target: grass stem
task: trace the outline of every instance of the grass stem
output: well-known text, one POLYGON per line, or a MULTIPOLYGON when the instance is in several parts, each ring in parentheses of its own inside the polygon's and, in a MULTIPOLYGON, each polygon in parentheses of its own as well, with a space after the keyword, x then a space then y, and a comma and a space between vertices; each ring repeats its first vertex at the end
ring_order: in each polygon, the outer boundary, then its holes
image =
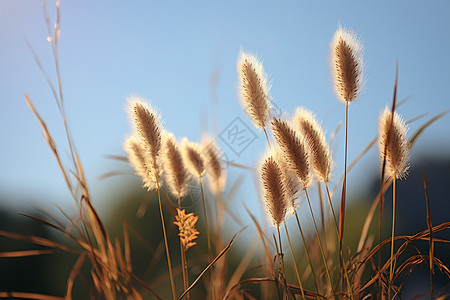
POLYGON ((390 274, 388 290, 388 300, 390 300, 391 289, 395 266, 394 261, 394 245, 395 225, 396 204, 396 179, 394 175, 393 182, 393 198, 392 219, 392 224, 391 245, 390 266, 390 274))
POLYGON ((324 263, 324 264, 328 278, 330 283, 331 289, 334 295, 334 287, 331 275, 328 267, 326 254, 325 254, 320 237, 317 227, 314 215, 310 201, 309 196, 306 189, 305 188, 305 192, 313 221, 314 226, 318 240, 319 246, 324 263))
POLYGON ((175 300, 176 298, 175 286, 173 276, 172 268, 169 250, 166 233, 164 217, 163 215, 161 199, 160 194, 160 189, 159 182, 157 182, 157 186, 158 200, 160 213, 164 239, 168 266, 171 286, 173 298, 175 300))
POLYGON ((302 294, 302 298, 305 300, 306 299, 305 296, 302 283, 301 280, 298 270, 297 264, 295 258, 291 241, 286 223, 285 221, 284 224, 285 228, 291 252, 294 265, 300 289, 302 294))

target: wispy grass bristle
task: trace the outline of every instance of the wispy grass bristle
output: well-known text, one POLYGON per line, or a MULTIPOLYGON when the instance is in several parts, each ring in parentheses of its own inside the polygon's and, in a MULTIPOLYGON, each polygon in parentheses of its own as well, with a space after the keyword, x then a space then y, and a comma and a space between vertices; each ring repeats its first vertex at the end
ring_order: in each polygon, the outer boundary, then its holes
POLYGON ((320 181, 328 182, 330 178, 334 163, 333 162, 328 145, 325 138, 322 128, 316 120, 313 113, 303 108, 298 108, 295 115, 294 124, 295 128, 303 135, 310 150, 310 155, 314 173, 317 179, 320 181))
POLYGON ((379 123, 379 135, 378 144, 381 158, 381 162, 386 156, 386 175, 394 178, 401 179, 406 177, 409 166, 408 162, 409 158, 409 147, 407 139, 407 126, 399 114, 395 111, 393 118, 391 110, 386 107, 384 111, 380 116, 379 123), (389 133, 390 128, 392 128, 390 134, 389 133), (391 119, 393 124, 391 126, 391 119), (388 139, 388 134, 389 136, 389 142, 388 139))
POLYGON ((282 170, 279 164, 274 157, 273 153, 269 153, 261 162, 259 168, 262 185, 262 193, 267 211, 271 218, 272 224, 278 228, 285 219, 288 208, 288 202, 286 196, 286 188, 283 179, 282 170))
POLYGON ((226 172, 221 158, 220 157, 220 153, 218 148, 215 143, 212 139, 205 139, 203 142, 203 153, 206 159, 207 165, 207 177, 209 181, 211 187, 214 193, 219 193, 223 191, 225 187, 226 181, 226 172))
POLYGON ((165 176, 169 189, 175 197, 179 199, 186 195, 188 188, 189 173, 187 171, 184 165, 181 154, 173 134, 165 132, 163 136, 163 143, 164 147, 163 156, 163 164, 165 172, 165 176))
POLYGON ((309 153, 304 141, 304 138, 299 136, 288 122, 274 117, 271 123, 271 128, 276 141, 285 154, 288 166, 295 172, 302 184, 302 188, 305 189, 311 185, 312 181, 310 162, 309 153))
POLYGON ((183 160, 187 170, 196 180, 200 181, 205 174, 206 166, 205 158, 202 152, 201 146, 197 143, 191 142, 186 138, 184 138, 181 143, 181 148, 180 148, 183 160))
POLYGON ((364 83, 363 74, 364 64, 362 56, 363 47, 356 34, 352 32, 339 27, 334 36, 331 45, 331 66, 334 82, 335 91, 339 100, 344 103, 348 104, 356 99, 360 94, 364 83))
POLYGON ((240 97, 242 105, 250 117, 253 123, 256 128, 262 129, 267 125, 270 109, 270 102, 269 93, 270 89, 266 73, 265 73, 261 62, 256 57, 241 50, 237 66, 240 82, 240 97))

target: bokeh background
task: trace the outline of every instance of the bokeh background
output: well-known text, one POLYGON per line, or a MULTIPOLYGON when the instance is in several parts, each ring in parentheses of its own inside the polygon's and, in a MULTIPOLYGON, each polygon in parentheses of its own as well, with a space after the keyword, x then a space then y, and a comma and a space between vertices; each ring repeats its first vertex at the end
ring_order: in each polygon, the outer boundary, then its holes
MULTIPOLYGON (((68 121, 85 169, 95 205, 103 218, 110 219, 117 214, 118 207, 125 207, 121 201, 140 186, 127 163, 108 159, 107 155, 124 155, 122 143, 131 130, 126 110, 127 97, 137 95, 149 100, 161 112, 165 127, 179 138, 185 137, 198 142, 204 133, 216 138, 226 160, 255 168, 266 147, 264 134, 253 128, 238 101, 237 57, 241 48, 261 57, 272 84, 271 95, 276 106, 289 117, 299 105, 312 110, 321 121, 328 139, 344 117, 344 105, 335 99, 329 68, 329 44, 336 29, 340 26, 354 30, 363 41, 366 83, 361 98, 350 106, 349 145, 349 161, 353 160, 376 135, 379 114, 392 100, 396 62, 399 66, 399 98, 412 97, 398 109, 406 120, 428 114, 410 125, 410 133, 414 132, 430 118, 450 108, 448 88, 450 81, 450 2, 444 1, 422 2, 418 1, 338 2, 333 1, 310 3, 295 1, 272 2, 229 1, 225 3, 193 2, 63 0, 59 54, 62 80, 68 121), (231 148, 226 139, 228 126, 237 120, 250 129, 255 139, 242 151, 231 148), (102 180, 97 179, 110 171, 119 171, 120 175, 102 180)), ((1 0, 0 5, 0 169, 0 205, 6 220, 22 221, 14 212, 35 212, 35 207, 50 211, 55 210, 55 205, 70 209, 72 201, 52 154, 43 140, 38 123, 27 106, 22 93, 28 93, 59 144, 63 159, 69 157, 61 119, 49 88, 32 55, 31 46, 51 80, 55 79, 54 63, 42 9, 42 2, 33 0, 1 0)), ((419 176, 413 185, 420 189, 412 194, 412 189, 400 187, 399 191, 413 195, 404 198, 404 205, 411 208, 404 215, 404 220, 413 219, 416 231, 426 229, 421 173, 425 170, 437 170, 430 185, 431 192, 436 191, 431 200, 436 212, 436 222, 448 220, 446 191, 449 182, 450 117, 445 116, 426 130, 411 153, 412 177, 419 176), (415 201, 410 197, 422 193, 415 201)), ((380 172, 378 153, 374 147, 357 165, 348 178, 350 200, 356 206, 365 206, 356 199, 371 199, 380 172)), ((253 172, 228 166, 229 181, 240 179, 242 184, 234 200, 234 209, 246 225, 251 223, 242 205, 243 201, 261 221, 264 217, 253 172)), ((343 173, 344 132, 341 128, 334 139, 333 152, 336 164, 334 181, 343 173)), ((55 4, 47 0, 47 10, 54 23, 55 4)), ((11 221, 4 221, 2 229, 14 230, 18 227, 11 221)), ((230 235, 240 227, 232 224, 230 235)))

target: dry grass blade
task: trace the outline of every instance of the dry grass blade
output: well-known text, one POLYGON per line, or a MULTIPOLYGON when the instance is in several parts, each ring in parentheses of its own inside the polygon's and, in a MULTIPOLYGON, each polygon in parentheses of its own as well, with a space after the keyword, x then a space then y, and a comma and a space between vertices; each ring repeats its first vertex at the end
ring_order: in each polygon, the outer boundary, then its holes
POLYGON ((430 299, 434 298, 433 297, 434 288, 433 283, 434 265, 433 261, 434 255, 434 246, 432 232, 432 224, 430 212, 430 207, 428 191, 426 178, 424 172, 423 177, 424 186, 426 202, 427 214, 427 224, 429 231, 429 256, 430 278, 430 299))
POLYGON ((147 284, 140 279, 135 275, 132 273, 131 272, 131 276, 137 281, 148 291, 156 297, 157 299, 162 300, 162 298, 156 294, 153 290, 149 288, 147 284))
POLYGON ((266 239, 264 235, 264 233, 259 223, 255 217, 250 211, 244 202, 243 205, 247 212, 248 213, 255 224, 256 226, 264 247, 267 259, 271 267, 271 270, 273 270, 274 266, 273 262, 271 258, 270 252, 268 248, 266 243, 266 239))
MULTIPOLYGON (((281 282, 274 279, 266 278, 249 278, 239 282, 232 287, 224 297, 223 300, 229 299, 230 295, 231 295, 233 290, 239 286, 243 284, 247 284, 251 283, 254 284, 259 284, 265 282, 269 282, 277 284, 282 284, 281 282)), ((306 297, 312 299, 322 298, 324 299, 326 298, 322 295, 307 290, 303 290, 306 297)), ((301 290, 300 288, 296 286, 291 284, 287 284, 287 289, 295 295, 301 295, 301 290)))
POLYGON ((25 257, 32 256, 49 254, 55 252, 52 250, 25 250, 23 251, 17 251, 1 252, 0 254, 0 258, 8 258, 25 257))
POLYGON ((84 262, 86 257, 86 252, 83 252, 79 257, 71 271, 67 281, 66 298, 64 299, 69 300, 73 299, 72 298, 72 291, 74 282, 76 277, 79 273, 84 262))
POLYGON ((43 132, 44 139, 47 143, 55 156, 57 160, 57 162, 63 175, 65 181, 70 191, 72 192, 72 185, 64 166, 63 165, 61 161, 57 150, 56 145, 50 133, 46 124, 41 117, 35 108, 27 94, 24 94, 24 96, 28 105, 38 120, 42 128, 43 132))
POLYGON ((0 236, 8 237, 9 238, 19 240, 36 244, 52 248, 56 248, 70 253, 79 253, 79 251, 74 250, 56 242, 43 238, 32 235, 25 235, 3 231, 0 230, 0 236))
POLYGON ((231 277, 225 290, 228 291, 230 290, 232 286, 239 282, 243 275, 247 270, 248 267, 258 248, 258 243, 257 236, 255 236, 252 243, 244 257, 241 260, 238 266, 231 277))
POLYGON ((35 293, 15 292, 0 292, 0 298, 7 298, 12 299, 10 298, 22 299, 26 299, 45 300, 66 300, 62 297, 59 297, 41 294, 35 293))
POLYGON ((228 244, 214 259, 198 276, 195 280, 183 293, 178 299, 178 300, 183 298, 198 282, 205 273, 222 257, 230 248, 233 243, 237 237, 246 227, 244 227, 234 235, 230 242, 228 244))
POLYGON ((424 130, 436 121, 441 118, 449 112, 450 112, 450 110, 447 110, 437 115, 431 119, 418 129, 414 135, 410 138, 409 143, 409 144, 411 148, 412 146, 420 135, 424 132, 424 130))

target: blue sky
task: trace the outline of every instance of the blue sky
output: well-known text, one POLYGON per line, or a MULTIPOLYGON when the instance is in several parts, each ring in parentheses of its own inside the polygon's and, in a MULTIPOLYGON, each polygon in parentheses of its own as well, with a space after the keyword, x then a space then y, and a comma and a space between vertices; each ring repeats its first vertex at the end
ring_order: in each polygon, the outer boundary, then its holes
MULTIPOLYGON (((360 99, 350 107, 349 156, 350 161, 375 137, 379 113, 391 102, 396 61, 399 62, 399 97, 413 96, 398 110, 407 120, 423 113, 429 113, 428 118, 450 108, 448 85, 450 81, 450 1, 435 1, 431 6, 418 1, 339 2, 263 1, 228 1, 218 4, 205 1, 190 2, 176 1, 61 1, 62 14, 60 48, 60 62, 69 123, 95 198, 102 207, 133 177, 121 176, 100 182, 95 178, 109 171, 127 168, 124 164, 104 159, 105 154, 123 155, 122 142, 131 129, 125 110, 127 96, 138 95, 147 99, 161 112, 166 128, 180 138, 185 136, 198 142, 205 130, 216 136, 238 117, 255 132, 257 139, 238 156, 220 139, 219 144, 230 160, 254 167, 265 149, 264 134, 252 128, 238 101, 236 62, 241 48, 256 54, 261 58, 272 83, 271 94, 276 104, 288 114, 301 105, 315 113, 326 131, 327 139, 344 115, 344 106, 334 96, 329 67, 329 44, 338 25, 354 30, 363 41, 367 83, 360 99)), ((46 39, 47 35, 40 1, 22 0, 1 0, 0 5, 0 136, 1 144, 0 167, 0 187, 2 196, 25 199, 24 205, 41 201, 67 203, 70 198, 51 153, 41 137, 39 125, 25 103, 23 92, 29 94, 60 146, 63 157, 68 157, 61 120, 44 78, 38 69, 25 42, 29 41, 51 78, 55 78, 50 46, 46 39)), ((434 155, 447 153, 450 145, 450 117, 446 116, 432 126, 420 140, 413 154, 413 160, 427 153, 434 155)), ((378 154, 372 150, 349 177, 350 192, 357 190, 378 171, 378 154)), ((252 207, 259 207, 252 175, 247 172, 244 187, 236 202, 247 201, 252 207)), ((336 180, 343 172, 343 129, 335 138, 336 180)), ((229 168, 231 179, 245 171, 229 168)), ((54 21, 54 3, 49 0, 48 9, 54 21)), ((411 133, 423 123, 424 119, 411 125, 411 133)))

